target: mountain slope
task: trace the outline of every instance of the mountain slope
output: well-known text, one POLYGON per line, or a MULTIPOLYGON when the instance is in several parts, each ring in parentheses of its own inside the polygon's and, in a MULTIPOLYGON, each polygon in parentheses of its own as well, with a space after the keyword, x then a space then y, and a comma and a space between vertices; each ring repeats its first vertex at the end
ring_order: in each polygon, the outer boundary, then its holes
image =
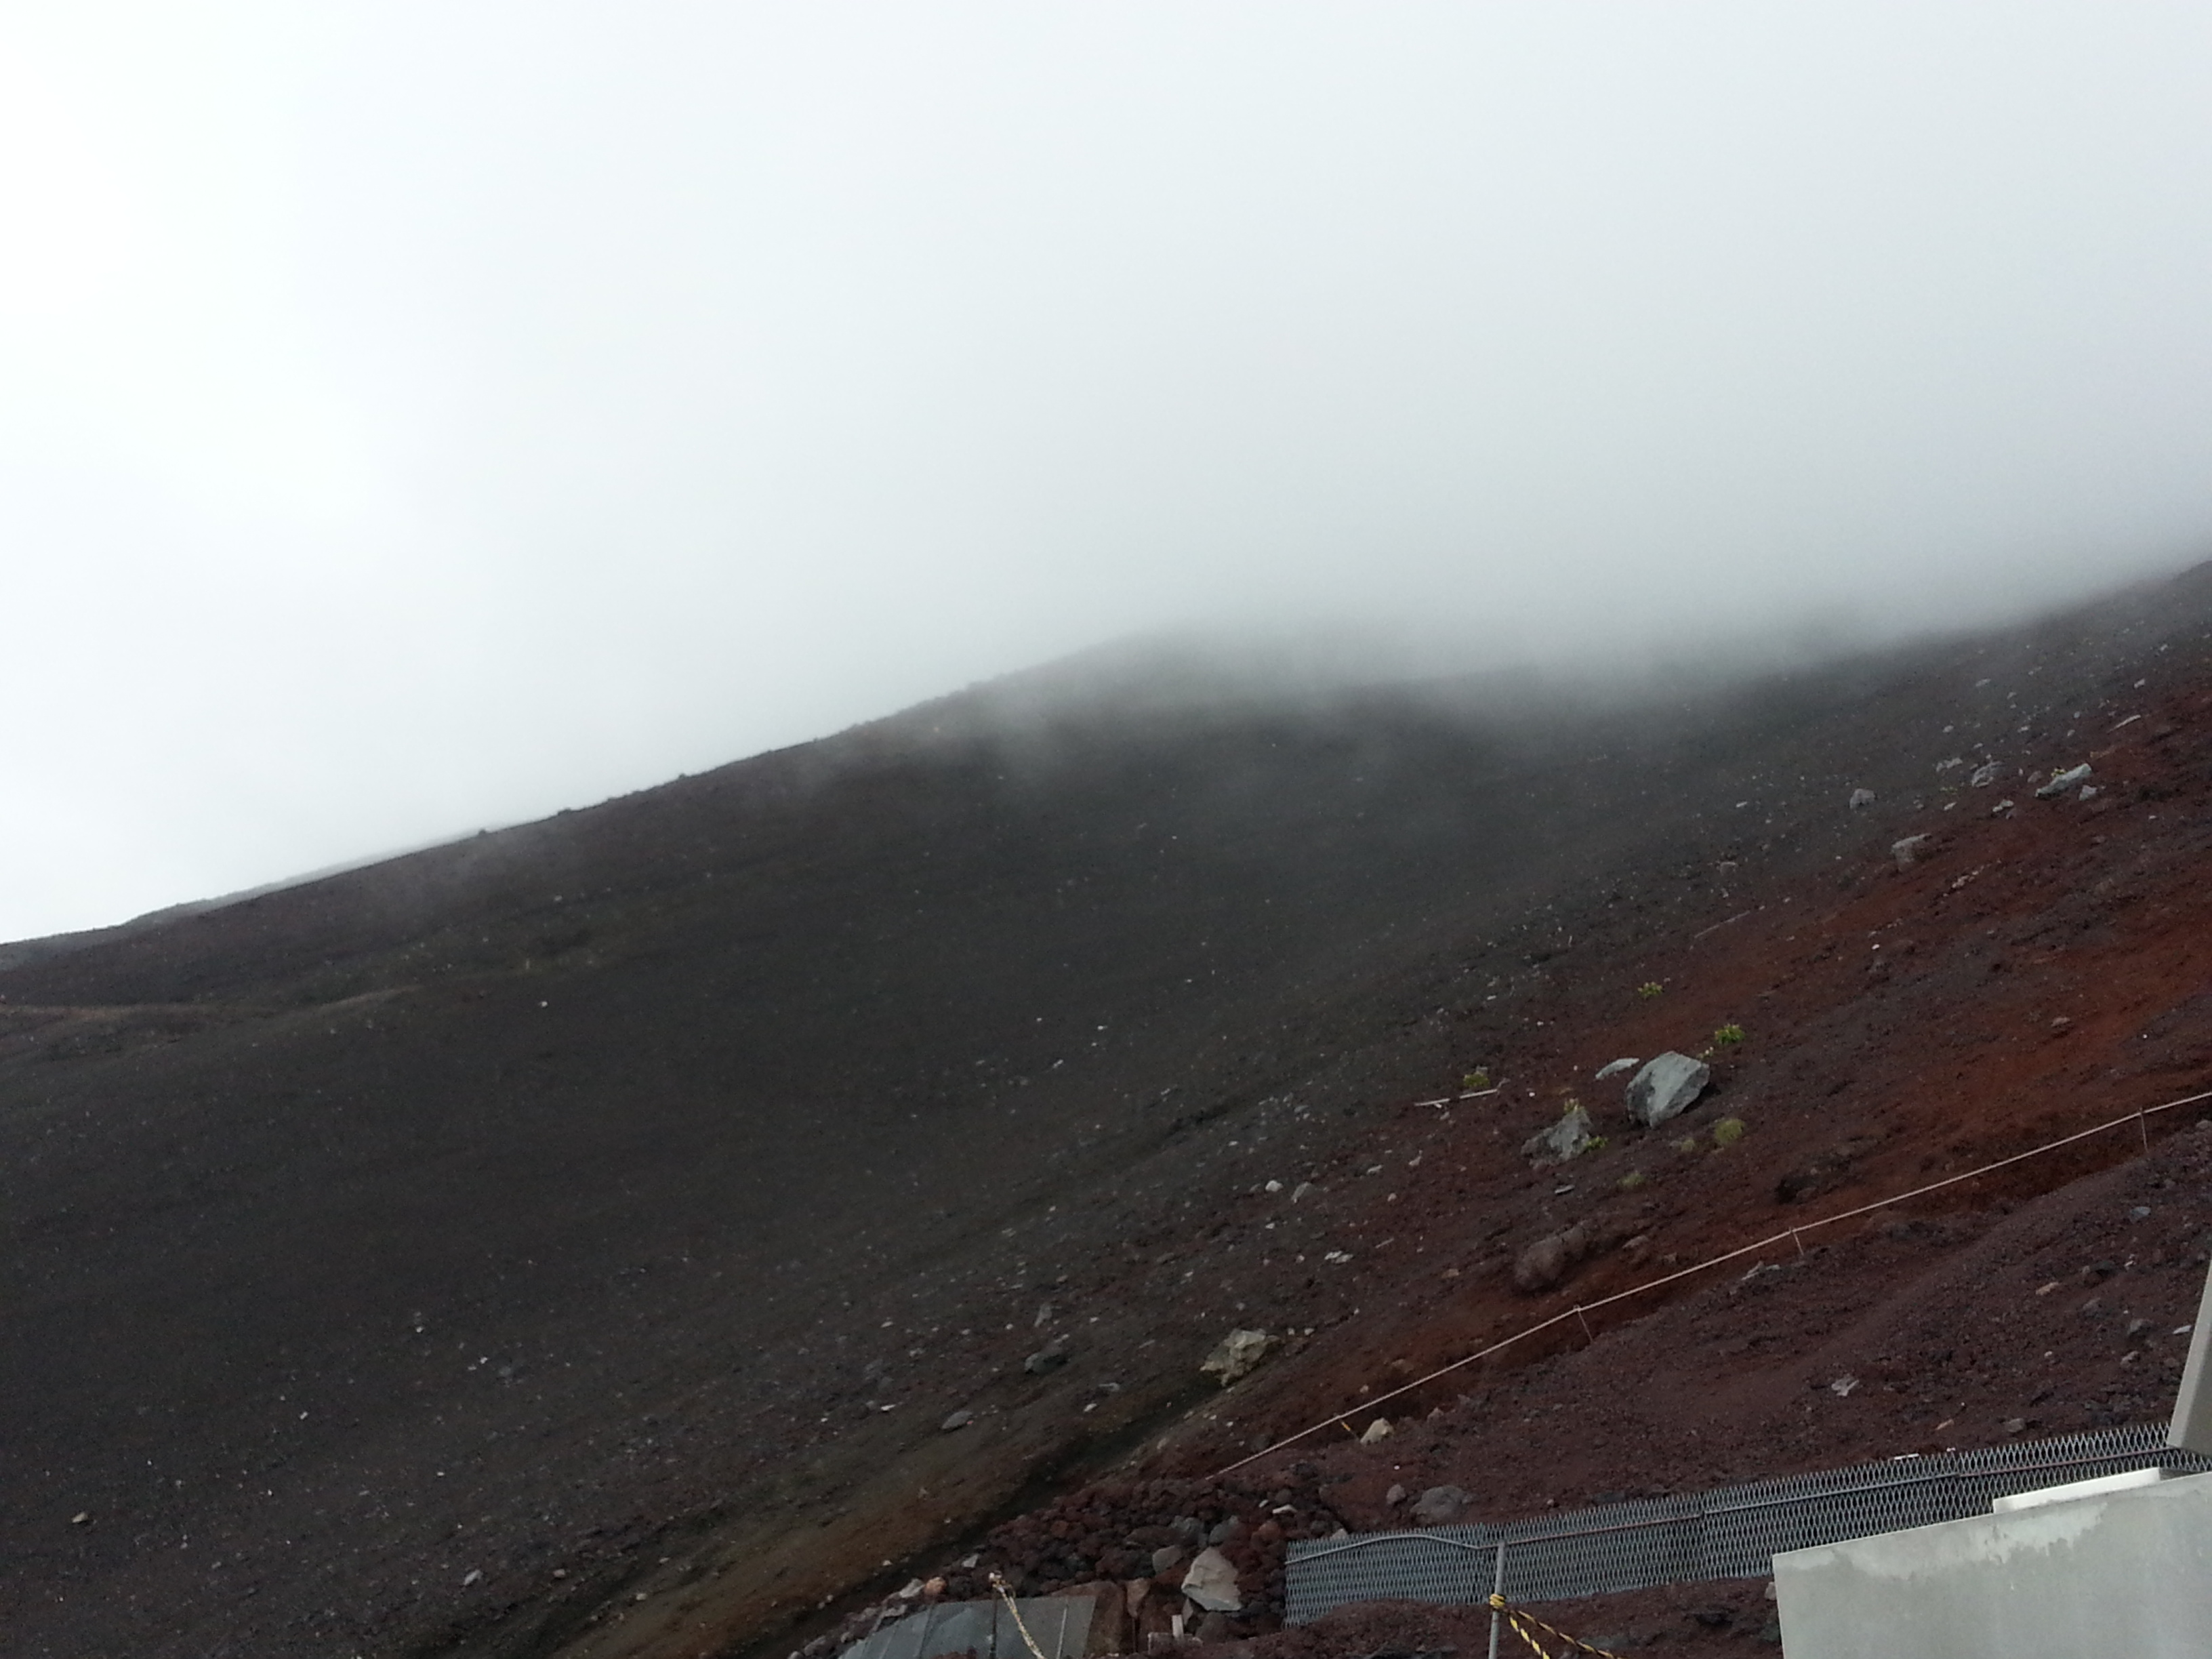
MULTIPOLYGON (((666 1554, 719 1645, 770 1629, 892 1558, 964 1535, 1059 1467, 1087 1468, 1184 1419, 1196 1358, 1231 1322, 1356 1332, 1389 1274, 1371 1259, 1325 1283, 1304 1264, 1207 1254, 1257 1183, 1367 1152, 1396 1108, 1480 1060, 1520 1072, 1550 1052, 1534 1023, 1565 979, 1618 994, 1700 932, 1808 883, 1865 879, 1951 752, 2062 757, 2069 714, 2124 695, 2159 661, 2202 663, 2209 582, 2203 574, 2039 629, 1776 678, 1606 699, 1492 684, 1367 690, 1285 703, 1243 692, 1113 702, 986 689, 802 750, 21 963, 0 977, 0 1185, 11 1340, 0 1369, 0 1436, 12 1462, 0 1612, 23 1653, 531 1651, 599 1643, 666 1554)), ((1334 1381, 1286 1366, 1277 1416, 1334 1381)), ((663 1640, 641 1613, 617 1644, 663 1640)))

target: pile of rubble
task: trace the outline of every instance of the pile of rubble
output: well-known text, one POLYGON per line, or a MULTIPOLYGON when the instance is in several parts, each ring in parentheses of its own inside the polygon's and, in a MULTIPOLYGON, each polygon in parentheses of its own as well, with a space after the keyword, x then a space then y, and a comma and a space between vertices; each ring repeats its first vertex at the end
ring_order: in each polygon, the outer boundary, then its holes
POLYGON ((1280 1626, 1287 1546, 1293 1540, 1329 1537, 1345 1530, 1343 1520, 1322 1499, 1317 1470, 1301 1462, 1277 1486, 1245 1489, 1206 1481, 1160 1480, 1103 1481, 1004 1524, 990 1534, 981 1549, 848 1617, 837 1630, 800 1650, 803 1659, 824 1659, 891 1621, 936 1603, 992 1598, 994 1576, 1016 1596, 1080 1595, 1095 1599, 1089 1644, 1092 1652, 1144 1652, 1151 1637, 1188 1634, 1209 1640, 1249 1637, 1280 1626))

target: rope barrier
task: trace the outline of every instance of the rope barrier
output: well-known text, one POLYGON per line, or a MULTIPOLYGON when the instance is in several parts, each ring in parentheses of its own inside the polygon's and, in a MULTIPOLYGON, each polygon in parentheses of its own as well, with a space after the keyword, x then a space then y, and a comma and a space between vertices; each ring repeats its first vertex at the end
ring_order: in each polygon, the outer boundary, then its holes
MULTIPOLYGON (((1588 1332, 1587 1314, 1649 1292, 1784 1243, 1793 1241, 1803 1254, 1802 1235, 1918 1198, 2127 1125, 2137 1125, 2148 1153, 2147 1117, 2212 1099, 2211 1089, 2133 1111, 1972 1169, 1814 1220, 1799 1224, 1692 1265, 1557 1314, 1359 1405, 1364 1413, 1571 1320, 1580 1321, 1588 1332)), ((1206 1478, 1217 1480, 1297 1442, 1340 1419, 1346 1413, 1335 1413, 1232 1462, 1206 1478)))
POLYGON ((1485 1089, 1413 1103, 1414 1109, 1446 1107, 1462 1101, 1489 1097, 1501 1093, 1506 1085, 1503 1083, 1485 1089))
POLYGON ((1532 1635, 1527 1626, 1533 1626, 1574 1649, 1607 1659, 1621 1659, 1620 1656, 1575 1638, 1510 1604, 1502 1595, 1493 1593, 1486 1602, 1495 1616, 1501 1614, 1510 1626, 1540 1659, 1564 1659, 1564 1655, 1555 1656, 1532 1635))
POLYGON ((994 1571, 989 1575, 989 1584, 1004 1601, 1013 1620, 1017 1630, 1033 1659, 1047 1659, 1045 1656, 1030 1632, 1009 1589, 1007 1583, 1000 1572, 994 1571))

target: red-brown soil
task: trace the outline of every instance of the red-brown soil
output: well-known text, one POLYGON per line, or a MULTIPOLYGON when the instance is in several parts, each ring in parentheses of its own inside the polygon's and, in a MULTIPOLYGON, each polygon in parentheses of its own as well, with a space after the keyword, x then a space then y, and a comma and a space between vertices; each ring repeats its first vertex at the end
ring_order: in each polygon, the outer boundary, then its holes
MULTIPOLYGON (((1526 1323, 1723 1249, 2206 1085, 2212 1059, 2210 575, 2010 635, 1625 706, 1522 691, 1379 692, 1286 711, 1258 698, 1048 712, 1018 731, 975 696, 617 803, 0 968, 0 1225, 7 1238, 0 1617, 22 1654, 778 1653, 825 1635, 853 1604, 975 1550, 1043 1590, 1126 1568, 1129 1527, 1287 1492, 1295 1531, 1393 1524, 1389 1486, 1463 1486, 1481 1518, 2163 1413, 2212 1229, 2198 1110, 2107 1136, 1806 1239, 1749 1279, 1741 1262, 1389 1401, 1377 1396, 1526 1323), (1705 1101, 1657 1133, 1632 1130, 1595 1068, 1618 1055, 1702 1048, 1740 1024, 1705 1101), (1516 1149, 1573 1095, 1595 1112, 1609 1144, 1560 1170, 1531 1170, 1516 1149), (1577 1223, 1601 1245, 1553 1292, 1516 1293, 1510 1265, 1528 1243, 1577 1223), (1233 1325, 1301 1334, 1226 1394, 1200 1383, 1197 1361, 1233 1325), (1374 1447, 1334 1426, 1215 1481, 1225 1465, 1331 1415, 1399 1425, 1374 1447), (2099 795, 2038 801, 2021 775, 2087 759, 2099 795), (1496 1097, 1424 1107, 1479 1066, 1506 1083, 1496 1097), (1986 756, 2013 769, 1983 789, 1965 777, 1986 756), (1890 843, 1932 836, 1903 871, 1890 843)), ((1756 1647, 1759 1587, 1722 1584, 1544 1611, 1564 1627, 1694 1653, 1756 1647)), ((1255 1655, 1365 1654, 1431 1627, 1473 1652, 1467 1615, 1372 1609, 1302 1632, 1239 1627, 1255 1655)), ((1280 1543, 1249 1551, 1250 1593, 1274 1590, 1280 1543)))

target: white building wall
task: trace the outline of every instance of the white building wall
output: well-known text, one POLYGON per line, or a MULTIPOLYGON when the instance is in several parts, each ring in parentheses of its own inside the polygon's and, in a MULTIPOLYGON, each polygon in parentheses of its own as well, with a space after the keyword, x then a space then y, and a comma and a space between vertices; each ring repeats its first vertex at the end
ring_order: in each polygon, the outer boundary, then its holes
POLYGON ((2212 1655, 2212 1474, 2198 1474, 2124 1491, 2070 1498, 2032 1507, 1778 1554, 1773 1559, 1786 1659, 2085 1659, 2106 1654, 2132 1659, 2204 1659, 2212 1655))

